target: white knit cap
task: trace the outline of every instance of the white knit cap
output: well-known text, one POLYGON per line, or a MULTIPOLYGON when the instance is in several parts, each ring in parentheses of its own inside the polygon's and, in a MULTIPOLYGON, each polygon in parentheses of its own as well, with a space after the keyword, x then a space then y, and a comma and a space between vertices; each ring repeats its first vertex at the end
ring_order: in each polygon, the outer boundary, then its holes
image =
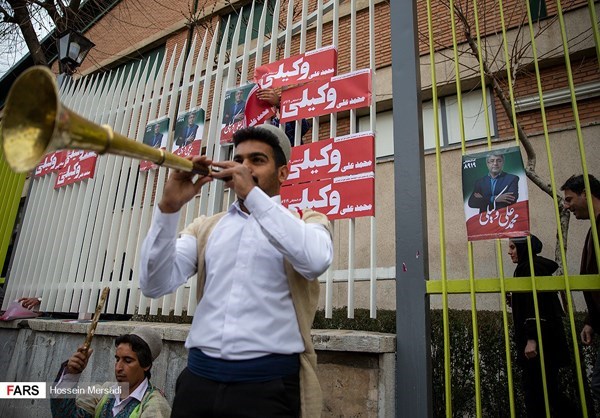
POLYGON ((273 125, 269 123, 265 123, 260 125, 255 126, 256 129, 261 129, 265 130, 274 135, 277 139, 280 147, 286 159, 286 161, 290 161, 291 151, 291 145, 290 140, 282 129, 273 125))
POLYGON ((158 357, 162 349, 162 345, 163 345, 161 336, 152 328, 147 326, 136 327, 130 334, 135 335, 142 339, 148 346, 150 350, 153 361, 158 357))

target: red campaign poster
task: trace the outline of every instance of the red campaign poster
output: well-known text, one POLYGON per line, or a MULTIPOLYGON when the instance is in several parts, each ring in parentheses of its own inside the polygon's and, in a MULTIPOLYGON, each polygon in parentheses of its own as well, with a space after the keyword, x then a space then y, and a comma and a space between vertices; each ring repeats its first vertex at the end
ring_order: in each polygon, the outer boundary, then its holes
POLYGON ((281 194, 282 204, 291 209, 304 209, 309 208, 327 215, 330 220, 362 217, 363 216, 375 216, 374 193, 375 185, 373 172, 344 176, 331 179, 295 184, 281 188, 281 194))
POLYGON ((467 220, 466 226, 467 228, 469 241, 494 239, 499 238, 506 238, 521 237, 529 235, 529 218, 528 201, 524 200, 513 204, 505 208, 494 210, 488 210, 467 220))
POLYGON ((530 234, 529 219, 527 179, 519 147, 508 147, 481 152, 462 156, 462 163, 463 199, 468 240, 471 241, 526 236, 530 234))
POLYGON ((36 168, 34 173, 34 177, 40 177, 59 170, 63 167, 68 150, 61 150, 45 155, 43 160, 36 168))
POLYGON ((140 160, 139 169, 141 171, 148 171, 152 169, 158 168, 158 166, 152 162, 151 161, 143 160, 141 162, 140 160))
POLYGON ((275 114, 275 110, 268 102, 258 99, 256 94, 259 88, 257 84, 251 83, 237 88, 228 90, 225 95, 220 140, 221 145, 231 144, 235 132, 243 128, 262 124, 269 118, 275 114))
POLYGON ((336 76, 327 81, 316 81, 308 84, 283 91, 281 98, 281 121, 284 122, 323 115, 371 105, 371 69, 364 69, 355 72, 336 76))
POLYGON ((333 46, 328 46, 311 51, 261 66, 255 69, 254 76, 255 81, 263 88, 275 88, 318 80, 328 79, 337 74, 337 49, 333 46))
POLYGON ((68 152, 63 168, 58 173, 54 188, 56 189, 88 178, 93 178, 95 171, 95 167, 97 158, 97 154, 91 151, 73 150, 68 152))
POLYGON ((284 185, 331 178, 343 175, 351 175, 373 171, 375 164, 374 136, 372 132, 361 132, 299 146, 293 147, 289 164, 290 170, 288 177, 284 185))
POLYGON ((173 150, 173 154, 183 157, 198 155, 200 155, 201 151, 201 140, 194 140, 193 142, 187 145, 177 148, 174 152, 173 150))
POLYGON ((246 103, 245 114, 246 126, 250 127, 262 124, 269 118, 275 115, 275 109, 267 102, 258 98, 257 93, 260 87, 255 84, 250 92, 246 103))

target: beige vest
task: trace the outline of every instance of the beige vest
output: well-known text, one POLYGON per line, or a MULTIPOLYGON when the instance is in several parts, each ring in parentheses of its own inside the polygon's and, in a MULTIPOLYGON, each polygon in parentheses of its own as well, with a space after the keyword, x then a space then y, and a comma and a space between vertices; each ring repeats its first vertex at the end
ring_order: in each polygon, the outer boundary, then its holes
MULTIPOLYGON (((317 418, 321 416, 322 404, 322 394, 316 372, 317 364, 317 359, 311 336, 311 329, 317 307, 320 286, 318 280, 309 281, 295 271, 288 261, 284 259, 284 266, 288 279, 291 297, 293 302, 300 331, 304 342, 305 350, 300 356, 300 384, 301 418, 317 418)), ((206 278, 205 263, 205 250, 208 239, 213 229, 226 212, 222 212, 210 217, 202 216, 196 219, 180 233, 197 237, 198 257, 197 300, 199 303, 202 297, 206 278)), ((301 219, 307 223, 318 223, 326 227, 330 232, 330 225, 325 215, 311 210, 303 210, 301 219)), ((295 216, 300 217, 298 213, 292 212, 295 216)))

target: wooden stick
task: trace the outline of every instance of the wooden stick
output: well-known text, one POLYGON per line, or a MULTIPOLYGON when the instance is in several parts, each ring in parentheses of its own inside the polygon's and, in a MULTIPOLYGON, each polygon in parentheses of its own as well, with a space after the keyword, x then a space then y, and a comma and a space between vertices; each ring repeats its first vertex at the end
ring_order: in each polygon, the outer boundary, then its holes
POLYGON ((105 303, 109 292, 109 287, 104 287, 101 296, 95 311, 94 316, 87 333, 85 341, 83 345, 85 352, 89 350, 100 316, 104 308, 105 303))

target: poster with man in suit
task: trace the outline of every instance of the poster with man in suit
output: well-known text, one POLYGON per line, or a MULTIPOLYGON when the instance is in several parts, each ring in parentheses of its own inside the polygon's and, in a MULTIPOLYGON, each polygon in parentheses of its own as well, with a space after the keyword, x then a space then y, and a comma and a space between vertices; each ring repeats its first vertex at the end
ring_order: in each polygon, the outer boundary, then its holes
POLYGON ((143 140, 144 143, 153 147, 158 148, 166 148, 168 136, 169 118, 165 117, 154 120, 148 122, 145 129, 145 134, 143 140))
MULTIPOLYGON (((157 119, 149 121, 146 126, 143 141, 144 144, 157 148, 166 149, 169 138, 169 131, 170 119, 167 117, 162 117, 157 119)), ((157 167, 154 163, 144 160, 140 162, 140 171, 145 171, 157 167)))
POLYGON ((205 111, 200 108, 195 108, 178 115, 175 126, 175 137, 172 148, 172 152, 183 157, 191 155, 196 155, 200 154, 201 148, 201 140, 203 135, 205 120, 205 111))
POLYGON ((524 236, 529 235, 529 222, 527 181, 519 147, 504 148, 463 156, 462 163, 463 196, 468 238, 470 241, 478 240, 524 236))

